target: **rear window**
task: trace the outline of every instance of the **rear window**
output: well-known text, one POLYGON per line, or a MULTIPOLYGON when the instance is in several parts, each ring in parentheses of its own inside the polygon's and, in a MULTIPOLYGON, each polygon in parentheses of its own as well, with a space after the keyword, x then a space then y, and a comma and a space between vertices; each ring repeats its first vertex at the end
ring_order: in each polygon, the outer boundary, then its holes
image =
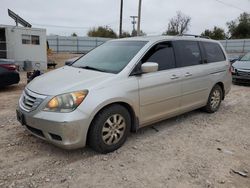
POLYGON ((219 44, 215 43, 207 42, 202 42, 202 43, 204 47, 206 58, 207 62, 210 63, 216 62, 223 61, 226 59, 224 54, 219 44))
POLYGON ((241 61, 250 61, 250 53, 247 53, 247 54, 243 56, 240 60, 241 61))

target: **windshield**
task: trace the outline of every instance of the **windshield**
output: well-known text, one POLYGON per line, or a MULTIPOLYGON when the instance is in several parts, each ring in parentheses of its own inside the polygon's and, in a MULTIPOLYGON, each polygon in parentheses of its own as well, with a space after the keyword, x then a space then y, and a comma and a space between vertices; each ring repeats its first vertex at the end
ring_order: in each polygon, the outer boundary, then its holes
POLYGON ((250 61, 250 53, 247 53, 247 54, 243 56, 240 60, 241 61, 250 61))
POLYGON ((147 42, 145 41, 109 41, 91 51, 81 58, 75 62, 72 66, 87 69, 111 73, 119 73, 132 59, 147 42))

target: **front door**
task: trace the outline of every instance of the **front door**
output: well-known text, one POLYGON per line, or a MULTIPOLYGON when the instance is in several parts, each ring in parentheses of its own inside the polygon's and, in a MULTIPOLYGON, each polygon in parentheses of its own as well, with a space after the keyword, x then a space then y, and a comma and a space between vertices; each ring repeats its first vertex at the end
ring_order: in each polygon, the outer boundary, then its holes
POLYGON ((148 52, 142 59, 141 63, 149 62, 153 62, 158 63, 160 69, 156 72, 143 74, 138 79, 139 87, 140 109, 140 124, 144 125, 143 124, 155 121, 165 117, 171 116, 179 112, 180 105, 181 91, 180 75, 178 69, 176 69, 174 53, 173 47, 171 42, 164 42, 158 44, 151 48, 148 52))

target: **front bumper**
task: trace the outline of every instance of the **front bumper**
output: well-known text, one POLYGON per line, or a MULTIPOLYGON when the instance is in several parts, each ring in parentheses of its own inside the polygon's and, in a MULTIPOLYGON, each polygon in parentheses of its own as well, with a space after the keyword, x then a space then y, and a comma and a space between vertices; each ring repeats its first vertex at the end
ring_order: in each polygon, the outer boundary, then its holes
POLYGON ((89 116, 83 113, 79 110, 76 110, 70 113, 62 113, 48 112, 36 110, 33 112, 27 112, 19 106, 17 109, 17 117, 19 120, 30 133, 59 147, 66 149, 75 149, 84 147, 86 144, 87 134, 88 128, 90 124, 89 116), (22 118, 19 117, 22 116, 22 118))
POLYGON ((233 82, 238 83, 243 83, 250 84, 250 76, 246 76, 232 75, 232 78, 233 82))
POLYGON ((14 84, 18 84, 20 80, 20 77, 18 72, 14 71, 9 71, 9 72, 2 74, 1 73, 0 85, 1 87, 10 85, 14 84))

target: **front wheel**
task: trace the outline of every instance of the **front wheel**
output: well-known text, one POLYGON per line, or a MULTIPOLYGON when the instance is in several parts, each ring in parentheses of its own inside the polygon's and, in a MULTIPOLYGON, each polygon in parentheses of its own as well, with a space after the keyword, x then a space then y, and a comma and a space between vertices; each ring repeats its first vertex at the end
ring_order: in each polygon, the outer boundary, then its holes
POLYGON ((131 120, 130 115, 126 108, 120 105, 116 104, 115 104, 104 109, 99 112, 94 119, 91 125, 88 136, 88 141, 91 148, 98 152, 102 153, 106 153, 111 152, 117 149, 123 145, 126 140, 127 137, 130 130, 131 124, 131 120))
POLYGON ((217 111, 219 109, 222 99, 223 94, 222 89, 219 85, 215 85, 211 91, 208 99, 207 104, 204 108, 205 111, 209 113, 213 113, 217 111))

